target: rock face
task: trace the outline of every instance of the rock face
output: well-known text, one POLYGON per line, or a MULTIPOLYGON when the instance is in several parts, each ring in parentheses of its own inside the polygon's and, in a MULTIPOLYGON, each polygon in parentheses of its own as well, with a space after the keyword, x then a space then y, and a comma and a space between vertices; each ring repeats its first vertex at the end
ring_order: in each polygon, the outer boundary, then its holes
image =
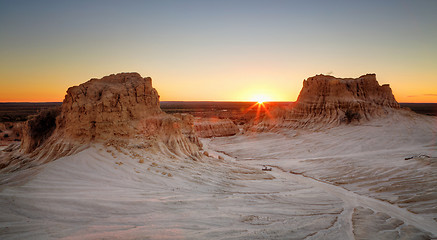
POLYGON ((74 140, 83 143, 113 140, 125 140, 140 139, 141 141, 153 139, 154 142, 164 143, 170 150, 179 154, 191 154, 197 150, 198 140, 186 129, 190 127, 189 119, 180 118, 166 114, 160 109, 158 92, 152 87, 152 81, 150 77, 143 78, 137 73, 121 73, 104 77, 100 79, 93 79, 78 86, 69 88, 62 105, 62 111, 57 120, 57 132, 65 138, 74 140))
POLYGON ((231 136, 236 134, 240 131, 239 130, 238 126, 233 123, 230 119, 224 119, 212 118, 208 119, 200 118, 196 118, 194 122, 194 128, 195 132, 198 137, 207 138, 214 137, 231 136))
POLYGON ((309 78, 303 82, 303 87, 296 102, 288 109, 278 109, 272 110, 273 119, 266 119, 261 123, 260 127, 268 127, 274 125, 280 125, 290 127, 306 127, 311 128, 318 125, 329 126, 333 126, 345 123, 360 122, 384 115, 391 111, 391 109, 399 109, 400 107, 394 97, 388 83, 381 86, 377 82, 375 74, 367 74, 355 79, 351 78, 336 78, 332 76, 320 75, 309 78))
POLYGON ((155 152, 159 151, 168 154, 175 154, 181 156, 199 156, 198 151, 201 146, 197 138, 194 134, 192 121, 187 118, 180 118, 166 114, 159 108, 159 96, 157 92, 152 86, 151 77, 143 78, 137 73, 122 73, 104 77, 100 79, 92 79, 85 83, 68 89, 60 111, 42 113, 30 119, 26 124, 23 131, 23 136, 19 153, 15 151, 17 147, 8 148, 8 156, 0 156, 0 169, 12 165, 20 167, 29 163, 36 165, 56 159, 63 156, 72 154, 93 143, 114 144, 118 142, 125 147, 131 141, 137 146, 141 146, 155 152))
POLYGON ((183 135, 185 136, 192 142, 199 146, 202 146, 202 144, 199 140, 196 134, 194 126, 195 123, 194 116, 190 114, 182 113, 175 113, 177 114, 173 114, 173 116, 181 120, 180 123, 180 128, 183 135))
POLYGON ((131 136, 138 131, 138 121, 145 118, 149 118, 161 114, 162 112, 159 106, 159 96, 156 90, 152 87, 151 78, 143 78, 137 73, 122 73, 120 74, 107 76, 100 79, 93 79, 80 85, 69 88, 62 105, 62 111, 57 123, 58 127, 67 137, 83 141, 106 139, 113 137, 126 137, 131 136))
POLYGON ((30 118, 26 121, 22 129, 23 135, 21 142, 21 147, 26 153, 30 153, 36 149, 37 147, 42 145, 52 134, 56 127, 56 119, 60 112, 59 108, 44 110, 37 115, 28 117, 30 118))

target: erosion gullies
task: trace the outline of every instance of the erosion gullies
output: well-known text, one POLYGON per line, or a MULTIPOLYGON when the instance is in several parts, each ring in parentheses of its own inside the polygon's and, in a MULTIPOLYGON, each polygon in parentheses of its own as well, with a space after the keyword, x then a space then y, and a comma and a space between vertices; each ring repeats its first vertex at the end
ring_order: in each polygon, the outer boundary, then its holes
POLYGON ((116 237, 122 239, 221 239, 225 238, 240 239, 300 239, 319 233, 329 232, 332 239, 344 239, 341 223, 336 222, 337 217, 342 211, 342 200, 314 187, 288 181, 280 176, 274 178, 270 174, 254 168, 215 158, 204 157, 198 161, 178 161, 161 154, 155 155, 139 149, 123 149, 117 150, 115 146, 104 146, 96 144, 83 151, 46 164, 40 172, 24 184, 9 186, 0 193, 0 225, 2 238, 35 239, 59 238, 78 239, 103 239, 116 237), (333 225, 335 229, 326 229, 333 225), (139 159, 145 160, 140 164, 139 159))
POLYGON ((157 92, 152 86, 152 81, 150 77, 143 78, 137 73, 120 73, 107 76, 100 79, 92 79, 80 85, 68 89, 60 111, 56 110, 44 111, 28 120, 25 125, 21 145, 18 151, 11 147, 9 152, 2 153, 0 165, 5 171, 11 171, 48 162, 61 157, 75 153, 94 143, 101 142, 119 142, 124 146, 126 141, 135 144, 139 143, 148 147, 150 151, 162 151, 178 155, 198 155, 200 144, 197 139, 188 128, 193 127, 187 120, 166 114, 159 108, 159 96, 157 92))
POLYGON ((21 142, 21 149, 26 153, 30 153, 43 144, 53 133, 56 128, 56 119, 60 112, 60 108, 55 108, 53 109, 45 110, 39 113, 38 115, 30 116, 28 120, 24 124, 22 130, 23 136, 21 142))
POLYGON ((316 128, 337 126, 343 124, 364 122, 372 119, 385 116, 400 108, 399 104, 396 101, 388 84, 379 85, 375 74, 367 74, 355 79, 351 78, 337 78, 332 76, 322 75, 317 75, 304 80, 303 86, 296 102, 288 108, 281 108, 272 109, 271 116, 266 116, 263 121, 255 126, 254 130, 270 129, 274 127, 309 128, 316 128))
MULTIPOLYGON (((145 119, 149 119, 153 117, 158 118, 162 113, 159 104, 159 96, 156 90, 152 86, 151 77, 143 78, 137 73, 121 73, 119 74, 107 76, 100 79, 92 79, 87 82, 80 85, 69 88, 62 105, 62 111, 60 116, 57 120, 58 130, 67 138, 73 139, 82 142, 88 142, 94 140, 104 140, 115 137, 120 138, 126 138, 133 137, 139 133, 140 127, 140 122, 145 119)), ((147 132, 146 134, 154 134, 154 132, 147 132)))
POLYGON ((295 177, 300 177, 310 184, 319 183, 330 192, 335 194, 335 190, 341 190, 348 198, 350 209, 358 209, 348 215, 349 224, 353 226, 353 232, 356 239, 397 239, 403 236, 407 239, 426 239, 437 234, 437 212, 435 207, 437 203, 436 187, 437 177, 437 143, 436 139, 437 131, 436 118, 405 111, 388 115, 383 118, 377 118, 358 125, 342 125, 332 128, 317 130, 283 128, 273 132, 265 132, 240 135, 227 138, 213 138, 208 145, 214 150, 236 158, 241 163, 254 166, 268 165, 295 177), (385 203, 379 206, 371 202, 385 203), (361 207, 372 210, 360 211, 361 207), (366 201, 356 201, 361 198, 366 201), (379 222, 387 220, 384 224, 379 222), (368 201, 373 199, 378 201, 368 201))
POLYGON ((194 122, 194 128, 197 136, 204 138, 230 136, 237 134, 239 130, 238 126, 234 124, 234 122, 229 119, 209 118, 210 119, 200 118, 196 118, 194 122))

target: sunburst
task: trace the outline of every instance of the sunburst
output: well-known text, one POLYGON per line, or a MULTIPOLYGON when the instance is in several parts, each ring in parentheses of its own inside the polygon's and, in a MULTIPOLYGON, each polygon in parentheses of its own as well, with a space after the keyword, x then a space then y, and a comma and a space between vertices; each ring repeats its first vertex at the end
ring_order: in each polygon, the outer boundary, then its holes
POLYGON ((269 98, 263 95, 258 95, 251 99, 255 102, 255 103, 247 109, 244 112, 244 114, 248 112, 252 109, 256 107, 256 111, 255 122, 259 122, 260 120, 262 110, 269 118, 272 118, 272 116, 269 111, 266 105, 269 105, 269 98))

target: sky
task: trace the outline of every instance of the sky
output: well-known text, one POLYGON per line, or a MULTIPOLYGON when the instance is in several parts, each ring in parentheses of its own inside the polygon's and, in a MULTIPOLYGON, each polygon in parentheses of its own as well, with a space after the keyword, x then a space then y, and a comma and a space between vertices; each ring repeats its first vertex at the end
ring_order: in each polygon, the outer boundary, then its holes
POLYGON ((271 0, 261 1, 223 0, 217 1, 169 0, 147 1, 78 1, 6 1, 0 0, 0 102, 35 102, 62 101, 68 87, 78 85, 91 79, 121 72, 139 72, 143 77, 150 76, 163 101, 252 101, 262 96, 265 100, 280 101, 296 101, 303 80, 317 74, 327 74, 339 77, 357 77, 369 73, 375 73, 380 84, 389 83, 398 102, 437 102, 437 1, 431 0, 404 1, 400 0, 370 1, 277 1, 271 0))

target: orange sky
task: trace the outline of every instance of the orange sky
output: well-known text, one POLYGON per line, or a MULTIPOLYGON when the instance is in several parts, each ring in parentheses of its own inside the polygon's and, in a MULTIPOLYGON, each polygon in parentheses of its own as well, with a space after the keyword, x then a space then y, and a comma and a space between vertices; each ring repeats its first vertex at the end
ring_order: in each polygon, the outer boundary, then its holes
POLYGON ((437 1, 424 1, 399 4, 395 1, 343 2, 339 5, 320 0, 311 3, 288 1, 242 1, 234 2, 210 1, 154 1, 125 4, 121 2, 102 2, 92 1, 55 2, 48 4, 30 1, 26 4, 20 4, 13 1, 4 3, 0 9, 0 102, 62 101, 68 87, 82 83, 92 78, 99 78, 113 73, 126 72, 139 72, 143 77, 150 76, 163 101, 252 101, 259 94, 272 101, 296 101, 304 79, 319 74, 328 74, 338 77, 358 77, 367 73, 376 73, 380 84, 389 83, 398 102, 437 102, 437 16, 437 1))
MULTIPOLYGON (((302 80, 317 73, 312 73, 307 75, 288 72, 282 75, 274 71, 270 73, 272 77, 267 73, 262 74, 257 71, 248 72, 246 77, 240 73, 215 73, 208 76, 208 81, 198 74, 188 75, 179 75, 175 73, 157 72, 153 75, 142 71, 137 71, 143 76, 152 76, 154 86, 158 91, 163 101, 253 101, 260 96, 271 101, 295 101, 302 86, 302 80)), ((62 72, 49 74, 48 76, 29 73, 16 76, 8 76, 9 81, 2 81, 0 92, 0 102, 59 102, 63 100, 66 91, 70 86, 77 85, 95 77, 99 78, 111 73, 102 71, 99 75, 93 75, 90 69, 88 74, 70 75, 63 76, 62 72)), ((435 89, 437 89, 437 82, 432 77, 425 74, 418 76, 423 79, 417 85, 406 76, 393 75, 389 73, 377 74, 377 78, 380 84, 389 83, 398 102, 437 102, 437 95, 435 89)), ((334 75, 338 77, 358 77, 362 73, 334 75)))

